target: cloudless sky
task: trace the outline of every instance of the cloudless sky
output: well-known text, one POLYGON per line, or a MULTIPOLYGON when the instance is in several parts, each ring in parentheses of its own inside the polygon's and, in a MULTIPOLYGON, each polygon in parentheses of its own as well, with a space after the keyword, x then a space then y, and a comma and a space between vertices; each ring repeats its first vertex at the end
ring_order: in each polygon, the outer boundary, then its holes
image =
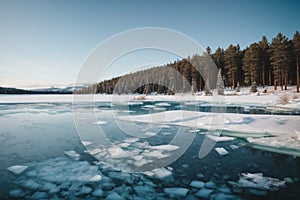
MULTIPOLYGON (((254 0, 250 1, 236 0, 209 0, 181 1, 153 0, 149 1, 143 0, 112 1, 100 0, 96 1, 72 0, 0 0, 0 86, 7 86, 24 88, 35 87, 60 86, 74 83, 81 65, 92 49, 110 36, 129 29, 144 27, 160 27, 172 29, 183 33, 194 39, 203 47, 210 46, 213 51, 219 46, 225 49, 231 44, 240 44, 242 49, 253 42, 260 40, 264 34, 270 41, 279 31, 291 39, 295 32, 300 29, 300 1, 254 0)), ((133 57, 116 63, 115 70, 111 70, 109 76, 115 76, 126 71, 125 67, 131 64, 137 66, 143 64, 139 55, 139 62, 135 62, 133 57)), ((173 61, 174 57, 164 54, 162 59, 153 52, 153 63, 163 63, 173 61)))

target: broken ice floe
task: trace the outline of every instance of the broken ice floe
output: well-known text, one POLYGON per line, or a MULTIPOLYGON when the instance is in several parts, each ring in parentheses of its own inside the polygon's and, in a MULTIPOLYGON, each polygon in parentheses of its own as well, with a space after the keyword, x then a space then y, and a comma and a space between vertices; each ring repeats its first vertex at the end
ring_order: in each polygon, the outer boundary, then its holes
POLYGON ((263 174, 261 173, 242 173, 237 183, 233 183, 233 185, 237 187, 248 188, 252 188, 256 189, 265 190, 275 191, 282 187, 285 187, 285 181, 280 179, 263 176, 263 174))
POLYGON ((216 147, 215 150, 219 155, 223 156, 228 154, 228 151, 222 147, 216 147))
POLYGON ((28 166, 20 165, 13 165, 15 166, 11 166, 6 169, 12 172, 17 175, 21 174, 22 172, 28 168, 28 166))
POLYGON ((80 154, 79 154, 75 151, 73 150, 69 150, 71 151, 64 151, 64 153, 75 160, 79 160, 80 158, 80 154))
POLYGON ((152 170, 153 174, 154 172, 154 177, 162 179, 172 176, 172 172, 168 170, 165 168, 160 168, 152 170))
POLYGON ((204 187, 205 183, 201 181, 192 181, 190 184, 190 186, 195 188, 199 188, 199 189, 204 187))
POLYGON ((222 136, 208 135, 205 136, 210 139, 211 140, 212 140, 216 142, 221 142, 232 141, 236 139, 234 137, 222 136))

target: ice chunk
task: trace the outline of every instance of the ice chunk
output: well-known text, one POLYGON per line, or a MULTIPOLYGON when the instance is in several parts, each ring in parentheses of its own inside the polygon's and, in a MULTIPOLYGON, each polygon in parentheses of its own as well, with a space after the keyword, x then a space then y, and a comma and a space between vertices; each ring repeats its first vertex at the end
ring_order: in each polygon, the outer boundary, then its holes
POLYGON ((90 180, 92 182, 97 182, 101 181, 102 177, 101 175, 97 175, 93 176, 90 180))
POLYGON ((184 169, 188 169, 189 165, 187 164, 183 164, 181 165, 184 169))
POLYGON ((36 190, 40 188, 42 186, 34 180, 32 179, 28 179, 28 180, 24 182, 23 186, 32 190, 36 190))
POLYGON ((210 181, 208 182, 206 182, 205 185, 206 188, 215 189, 216 188, 216 184, 214 182, 210 181))
POLYGON ((126 148, 130 146, 130 143, 121 143, 117 145, 122 148, 126 148))
POLYGON ((28 166, 20 165, 13 165, 15 166, 11 166, 6 169, 12 172, 17 175, 21 174, 22 172, 28 168, 28 166))
POLYGON ((234 137, 222 136, 207 135, 205 136, 211 140, 216 141, 214 142, 219 142, 232 141, 236 139, 234 137))
POLYGON ((165 102, 160 102, 162 103, 157 103, 154 105, 159 106, 163 106, 167 107, 172 106, 170 104, 165 102))
POLYGON ((107 122, 105 121, 98 120, 100 121, 93 122, 93 124, 98 125, 103 125, 107 124, 107 122))
POLYGON ((140 196, 150 195, 148 194, 150 193, 155 193, 155 189, 152 187, 145 185, 141 186, 137 185, 139 186, 136 186, 133 188, 136 193, 140 196))
POLYGON ((80 154, 79 154, 75 151, 73 150, 69 150, 71 151, 64 151, 64 153, 75 160, 79 160, 80 158, 80 154))
POLYGON ((53 193, 51 194, 59 192, 59 189, 56 184, 54 184, 50 182, 46 182, 43 186, 43 190, 49 191, 49 193, 53 193))
POLYGON ((286 177, 285 179, 284 177, 284 181, 286 181, 288 183, 293 183, 294 182, 290 177, 286 177))
POLYGON ((285 181, 279 179, 268 177, 263 176, 263 174, 261 173, 253 173, 255 174, 247 173, 242 173, 241 178, 240 176, 239 180, 236 185, 239 187, 251 188, 263 190, 269 190, 274 191, 278 190, 279 187, 284 187, 285 185, 285 181))
POLYGON ((82 141, 82 144, 85 146, 91 145, 93 143, 89 141, 82 141))
POLYGON ((92 192, 92 188, 91 188, 87 186, 82 186, 80 190, 74 194, 77 196, 79 196, 88 194, 92 192))
POLYGON ((108 149, 109 155, 110 153, 111 158, 122 158, 129 157, 130 155, 130 153, 125 151, 120 148, 116 147, 112 147, 108 149))
POLYGON ((177 188, 164 188, 164 192, 169 195, 170 198, 182 198, 186 196, 189 190, 185 188, 179 188, 175 187, 177 188))
POLYGON ((173 171, 173 168, 169 166, 165 168, 168 169, 166 170, 173 171))
POLYGON ((31 199, 39 199, 37 200, 43 199, 47 199, 48 196, 47 193, 43 192, 40 192, 38 191, 34 193, 31 197, 31 199))
POLYGON ((153 105, 146 105, 141 107, 145 108, 155 108, 157 106, 153 105))
POLYGON ((168 132, 162 132, 161 135, 163 135, 167 136, 168 135, 172 135, 174 133, 168 132))
POLYGON ((191 187, 198 188, 203 188, 204 186, 204 182, 200 181, 192 181, 190 184, 191 187))
POLYGON ((165 158, 170 156, 165 154, 164 154, 160 151, 152 151, 148 152, 142 154, 149 157, 153 157, 159 159, 165 158))
POLYGON ((217 200, 236 200, 241 199, 236 196, 228 194, 226 194, 220 193, 216 195, 215 198, 212 199, 217 200))
POLYGON ((140 139, 138 138, 127 138, 129 139, 125 139, 124 142, 127 143, 134 143, 138 141, 140 139))
POLYGON ((219 155, 223 156, 228 154, 228 151, 222 147, 216 147, 215 149, 219 155))
POLYGON ((126 200, 124 198, 117 193, 115 192, 114 192, 110 194, 104 199, 107 200, 126 200))
POLYGON ((146 164, 153 162, 152 160, 147 160, 143 158, 138 160, 134 163, 135 166, 140 167, 146 164))
POLYGON ((214 190, 203 188, 201 189, 195 194, 197 197, 209 199, 210 195, 213 191, 214 190))
POLYGON ((158 135, 157 134, 157 133, 149 131, 148 131, 144 133, 145 135, 150 137, 158 135))
POLYGON ((230 148, 233 150, 235 150, 239 148, 239 146, 235 145, 230 145, 230 148))
POLYGON ((250 189, 248 190, 251 194, 255 195, 260 196, 266 196, 268 194, 267 191, 254 189, 250 189))
POLYGON ((161 179, 168 178, 166 177, 172 176, 172 172, 168 170, 165 168, 160 168, 152 170, 154 172, 154 176, 161 179))
POLYGON ((188 132, 193 133, 197 133, 201 131, 200 129, 191 129, 189 130, 188 131, 188 132))
POLYGON ((96 189, 95 189, 92 194, 93 196, 98 197, 103 197, 104 193, 104 191, 100 188, 96 189))
POLYGON ((103 151, 101 149, 95 148, 97 149, 88 150, 87 152, 92 155, 95 155, 100 153, 103 151))
POLYGON ((25 194, 22 190, 18 189, 14 189, 14 190, 9 191, 9 195, 14 198, 21 198, 25 196, 25 194))
POLYGON ((164 150, 169 151, 173 151, 178 149, 179 148, 181 147, 174 145, 167 144, 169 145, 163 145, 151 146, 151 149, 164 150))

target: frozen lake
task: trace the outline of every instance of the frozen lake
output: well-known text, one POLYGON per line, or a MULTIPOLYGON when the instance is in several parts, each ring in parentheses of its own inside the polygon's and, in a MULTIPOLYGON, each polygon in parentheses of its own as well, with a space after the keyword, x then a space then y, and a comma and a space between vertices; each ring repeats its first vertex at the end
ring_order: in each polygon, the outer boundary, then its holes
POLYGON ((99 198, 116 199, 243 199, 294 199, 299 198, 300 175, 299 142, 293 132, 299 130, 299 110, 287 108, 283 109, 261 104, 219 104, 202 101, 125 101, 112 103, 108 101, 91 104, 80 103, 73 106, 71 102, 0 103, 0 143, 1 149, 0 164, 0 199, 20 198, 31 199, 95 199, 99 198), (199 158, 199 151, 208 138, 213 145, 203 158, 199 158), (219 119, 221 113, 223 133, 214 120, 219 119), (99 129, 106 137, 99 137, 99 129), (283 146, 287 140, 291 146, 283 146))

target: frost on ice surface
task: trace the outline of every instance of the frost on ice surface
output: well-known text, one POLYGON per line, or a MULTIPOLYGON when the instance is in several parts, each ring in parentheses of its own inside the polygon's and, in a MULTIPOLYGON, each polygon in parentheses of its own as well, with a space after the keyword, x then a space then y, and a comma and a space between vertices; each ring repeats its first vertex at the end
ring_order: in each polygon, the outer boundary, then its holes
POLYGON ((216 147, 215 150, 219 155, 223 156, 228 154, 228 151, 222 147, 216 147))
POLYGON ((17 175, 21 174, 22 172, 28 168, 28 166, 18 165, 13 165, 15 166, 11 166, 6 169, 17 175))
POLYGON ((285 181, 276 178, 266 177, 262 175, 264 174, 260 173, 242 173, 242 174, 239 179, 239 181, 234 185, 238 187, 251 188, 265 190, 275 191, 279 189, 280 187, 284 187, 285 185, 285 181))

